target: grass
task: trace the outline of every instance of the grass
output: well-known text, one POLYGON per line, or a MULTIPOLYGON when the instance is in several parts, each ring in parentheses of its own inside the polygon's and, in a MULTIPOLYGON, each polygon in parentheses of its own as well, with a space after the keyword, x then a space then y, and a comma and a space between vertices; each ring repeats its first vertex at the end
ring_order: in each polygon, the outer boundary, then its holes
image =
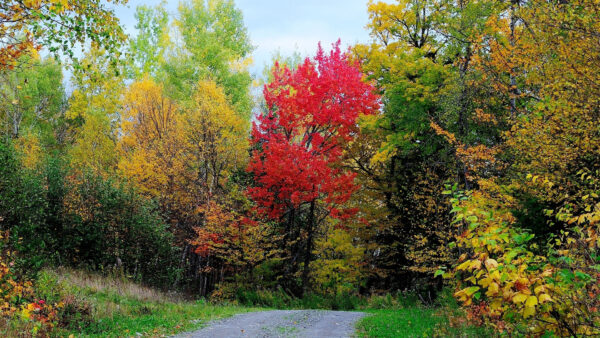
POLYGON ((370 302, 371 309, 363 310, 368 314, 357 323, 357 336, 362 337, 489 337, 493 335, 484 328, 471 326, 467 323, 465 314, 448 294, 443 294, 434 306, 425 306, 409 295, 394 297, 388 295, 378 298, 373 298, 370 302))
POLYGON ((359 337, 485 337, 490 335, 480 328, 465 326, 452 327, 443 310, 439 308, 417 308, 411 308, 392 310, 367 310, 368 315, 361 320, 357 325, 359 337))
POLYGON ((133 336, 140 335, 153 337, 173 334, 198 329, 209 320, 226 317, 239 313, 260 310, 255 308, 226 305, 215 305, 202 301, 186 301, 180 295, 173 293, 165 293, 138 285, 127 280, 102 277, 77 271, 60 270, 56 271, 44 271, 38 280, 37 287, 39 293, 49 302, 71 299, 72 307, 77 309, 79 314, 67 327, 54 332, 58 336, 67 336, 112 337, 133 336), (84 315, 89 311, 89 316, 84 315))
MULTIPOLYGON (((50 336, 103 337, 143 336, 156 337, 196 330, 211 320, 245 312, 261 310, 265 308, 298 308, 359 310, 369 313, 357 325, 357 336, 362 337, 429 337, 433 336, 474 337, 492 336, 485 329, 469 326, 463 313, 450 294, 442 295, 434 306, 424 306, 414 294, 404 293, 366 298, 338 297, 328 297, 308 295, 302 299, 294 299, 280 292, 239 292, 237 302, 246 306, 231 304, 215 305, 202 300, 190 301, 176 293, 166 293, 136 284, 124 278, 103 277, 75 270, 60 269, 42 271, 35 286, 38 297, 50 304, 63 303, 63 310, 68 309, 60 318, 59 328, 50 332, 50 336)), ((15 336, 26 337, 35 331, 30 322, 7 321, 0 323, 0 336, 15 336)), ((295 328, 277 327, 278 333, 282 335, 295 334, 295 328)))

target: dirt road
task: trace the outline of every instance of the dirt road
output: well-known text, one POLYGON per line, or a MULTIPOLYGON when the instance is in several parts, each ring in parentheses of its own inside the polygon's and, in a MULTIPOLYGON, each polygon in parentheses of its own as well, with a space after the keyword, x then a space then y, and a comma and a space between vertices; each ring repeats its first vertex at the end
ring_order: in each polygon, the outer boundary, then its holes
POLYGON ((213 337, 296 337, 324 338, 332 337, 351 337, 355 331, 355 322, 366 314, 359 312, 309 310, 276 310, 241 314, 225 319, 212 322, 206 327, 200 330, 180 335, 177 337, 192 337, 196 338, 213 337))

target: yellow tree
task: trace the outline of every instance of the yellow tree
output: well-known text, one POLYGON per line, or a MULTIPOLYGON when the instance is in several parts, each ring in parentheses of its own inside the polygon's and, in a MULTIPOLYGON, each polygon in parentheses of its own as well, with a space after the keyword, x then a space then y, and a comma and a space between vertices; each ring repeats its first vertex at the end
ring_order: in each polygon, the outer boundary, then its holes
POLYGON ((186 152, 187 146, 182 127, 182 115, 176 103, 166 97, 161 86, 148 79, 144 79, 131 85, 125 94, 123 112, 121 117, 120 128, 122 134, 119 141, 120 159, 118 166, 119 170, 135 184, 147 197, 156 198, 172 223, 178 224, 178 218, 184 218, 189 213, 191 199, 187 184, 186 165, 186 152), (188 212, 180 209, 183 205, 188 212))
POLYGON ((247 140, 249 123, 243 119, 232 109, 222 88, 212 81, 199 81, 190 107, 186 113, 185 122, 185 132, 191 147, 190 152, 194 160, 191 164, 193 170, 197 173, 198 183, 206 189, 207 200, 218 189, 222 189, 226 179, 237 169, 244 167, 247 160, 248 141, 247 140))
POLYGON ((209 253, 198 252, 197 248, 212 244, 207 241, 214 237, 201 235, 207 233, 223 233, 224 229, 237 223, 237 216, 225 217, 220 224, 214 215, 235 215, 235 206, 228 202, 230 193, 236 191, 236 184, 227 180, 236 170, 244 166, 247 156, 247 123, 231 108, 222 89, 210 81, 199 81, 195 95, 185 104, 178 104, 166 97, 161 86, 148 79, 131 84, 125 95, 123 113, 121 117, 119 148, 121 156, 118 166, 120 171, 136 185, 148 197, 158 201, 174 232, 183 251, 183 260, 187 278, 193 281, 201 293, 206 293, 221 277, 216 273, 227 261, 209 253), (216 228, 223 225, 223 229, 216 228))
POLYGON ((116 141, 117 143, 116 124, 121 106, 123 91, 125 87, 122 76, 118 75, 118 69, 104 59, 106 51, 93 47, 86 55, 85 59, 80 63, 81 67, 75 70, 73 76, 75 88, 69 101, 69 107, 66 113, 66 118, 71 120, 74 127, 72 131, 73 144, 69 151, 71 163, 74 168, 80 170, 88 168, 100 173, 112 172, 116 168, 117 160, 116 141))
POLYGON ((223 90, 213 81, 205 80, 197 84, 195 93, 185 115, 184 131, 188 147, 188 168, 193 178, 192 184, 196 187, 195 201, 200 222, 193 225, 194 235, 188 243, 194 247, 194 251, 204 259, 202 270, 210 282, 203 282, 201 293, 205 294, 212 283, 221 282, 224 270, 240 272, 239 268, 251 266, 256 260, 251 256, 262 255, 253 250, 257 245, 257 227, 245 221, 240 215, 249 209, 248 202, 235 182, 229 181, 235 172, 243 169, 247 161, 248 153, 248 122, 235 112, 223 90))

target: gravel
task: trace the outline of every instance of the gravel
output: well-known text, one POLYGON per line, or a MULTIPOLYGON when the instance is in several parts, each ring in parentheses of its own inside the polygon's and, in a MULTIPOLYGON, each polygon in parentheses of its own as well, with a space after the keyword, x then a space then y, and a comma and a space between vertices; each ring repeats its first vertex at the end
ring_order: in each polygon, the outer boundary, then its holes
POLYGON ((211 337, 294 337, 326 338, 331 337, 351 337, 355 331, 354 325, 357 320, 361 318, 366 314, 359 312, 331 311, 317 310, 277 310, 273 311, 255 312, 236 315, 232 317, 208 323, 207 327, 194 332, 187 333, 177 336, 181 338, 190 337, 198 338, 211 337))

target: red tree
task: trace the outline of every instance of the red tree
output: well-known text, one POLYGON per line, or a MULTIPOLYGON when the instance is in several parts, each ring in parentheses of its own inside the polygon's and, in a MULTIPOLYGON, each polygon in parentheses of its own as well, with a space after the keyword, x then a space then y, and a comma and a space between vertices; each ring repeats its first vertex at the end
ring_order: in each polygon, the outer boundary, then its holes
POLYGON ((288 243, 303 237, 304 247, 304 269, 302 273, 302 286, 306 287, 315 230, 328 215, 342 220, 352 215, 356 211, 340 208, 358 187, 354 182, 354 174, 344 169, 341 165, 343 146, 354 138, 358 132, 357 119, 360 114, 371 114, 380 107, 372 85, 364 80, 359 64, 351 60, 349 54, 341 52, 339 40, 330 53, 325 55, 320 45, 314 61, 308 58, 294 70, 275 64, 272 83, 266 84, 263 91, 268 110, 265 114, 258 116, 253 126, 251 143, 254 149, 248 169, 254 176, 256 186, 248 191, 250 196, 256 203, 259 213, 284 225, 288 243))

